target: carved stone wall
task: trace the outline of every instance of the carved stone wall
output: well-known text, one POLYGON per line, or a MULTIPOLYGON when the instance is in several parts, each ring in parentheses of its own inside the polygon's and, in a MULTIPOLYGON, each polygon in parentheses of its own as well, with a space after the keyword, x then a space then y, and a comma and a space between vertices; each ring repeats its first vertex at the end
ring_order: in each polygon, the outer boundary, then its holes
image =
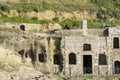
POLYGON ((93 36, 89 36, 89 34, 85 36, 78 36, 79 34, 76 36, 63 36, 61 42, 61 51, 64 56, 63 55, 64 61, 64 73, 67 75, 75 75, 75 74, 79 75, 83 75, 84 73, 84 65, 83 67, 84 61, 83 56, 86 55, 91 55, 92 57, 92 74, 95 75, 108 75, 114 73, 114 62, 116 61, 120 61, 120 54, 119 56, 120 49, 118 48, 119 49, 114 49, 113 46, 114 42, 113 44, 113 38, 116 37, 120 38, 120 36, 119 29, 113 28, 109 28, 109 36, 105 37, 93 36), (75 53, 76 57, 76 64, 73 65, 69 64, 69 54, 72 53, 70 52, 75 53), (106 62, 107 60, 106 64, 99 64, 99 55, 102 54, 106 56, 106 62), (91 50, 89 51, 84 51, 83 49, 83 45, 85 44, 90 44, 91 46, 91 50), (116 32, 112 31, 115 29, 116 32))

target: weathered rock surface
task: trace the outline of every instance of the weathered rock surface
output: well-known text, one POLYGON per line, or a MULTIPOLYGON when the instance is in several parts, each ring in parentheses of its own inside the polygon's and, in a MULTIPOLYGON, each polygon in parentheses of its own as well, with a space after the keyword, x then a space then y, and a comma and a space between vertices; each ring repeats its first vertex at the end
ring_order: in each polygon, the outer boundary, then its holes
POLYGON ((0 37, 2 44, 1 42, 0 53, 0 74, 1 80, 86 80, 107 80, 105 79, 111 80, 115 80, 120 79, 120 75, 113 74, 113 60, 115 61, 120 60, 119 52, 120 50, 116 49, 112 50, 113 48, 112 44, 113 40, 116 35, 119 35, 119 30, 118 32, 119 27, 112 27, 114 28, 109 28, 109 37, 100 37, 100 35, 96 35, 99 33, 98 30, 90 29, 92 30, 86 30, 88 31, 88 35, 82 35, 83 31, 81 30, 68 30, 70 31, 65 30, 56 32, 56 31, 52 34, 48 32, 48 33, 43 32, 35 33, 31 33, 14 29, 9 28, 5 28, 8 30, 2 29, 0 29, 0 37), (83 64, 84 64, 83 60, 88 60, 86 59, 80 58, 84 55, 89 55, 93 56, 93 61, 91 64, 93 63, 93 70, 91 70, 95 73, 87 74, 89 73, 84 74, 83 70, 84 70, 83 64), (105 52, 107 52, 106 56, 107 55, 110 61, 109 65, 106 64, 102 65, 98 65, 99 63, 99 55, 101 55, 101 53, 105 55, 105 52), (58 66, 55 62, 55 56, 61 53, 60 52, 63 54, 58 56, 62 58, 61 59, 58 66), (76 54, 76 58, 69 58, 69 54, 74 54, 70 52, 74 52, 76 54), (75 63, 74 64, 76 65, 71 65, 68 60, 72 60, 74 59, 75 63), (83 51, 87 49, 85 48, 86 44, 84 43, 88 43, 87 44, 89 51, 83 51), (93 33, 98 33, 96 34, 95 34, 93 33), (72 33, 77 33, 75 34, 72 33), (91 49, 92 46, 92 51, 91 49))
MULTIPOLYGON (((35 69, 32 64, 28 62, 24 63, 22 63, 21 58, 21 56, 16 53, 15 52, 4 48, 0 46, 0 80, 51 80, 48 76, 43 74, 43 73, 38 70, 35 69)), ((44 67, 41 66, 41 70, 43 68, 44 70, 44 67)))
MULTIPOLYGON (((41 20, 47 20, 45 19, 50 20, 51 20, 56 17, 59 17, 61 21, 62 20, 69 18, 82 19, 83 19, 83 12, 79 11, 67 12, 58 12, 60 11, 57 12, 49 10, 38 12, 33 12, 35 11, 24 13, 20 13, 20 14, 15 10, 10 10, 8 14, 6 13, 8 16, 12 16, 23 15, 31 18, 35 16, 36 16, 41 20)), ((94 18, 92 19, 96 18, 96 13, 92 12, 93 13, 86 11, 84 11, 84 14, 87 16, 85 16, 87 19, 94 18)))

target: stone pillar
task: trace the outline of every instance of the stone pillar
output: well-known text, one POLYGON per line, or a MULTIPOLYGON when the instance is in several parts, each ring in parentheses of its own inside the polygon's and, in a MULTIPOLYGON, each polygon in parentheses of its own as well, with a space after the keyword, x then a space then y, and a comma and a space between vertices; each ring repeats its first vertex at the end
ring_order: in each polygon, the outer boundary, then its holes
POLYGON ((99 54, 97 52, 94 56, 93 54, 93 74, 95 75, 99 75, 99 64, 98 66, 99 62, 98 63, 99 59, 99 54))
POLYGON ((83 35, 87 36, 86 35, 88 34, 87 29, 87 20, 83 20, 82 23, 82 25, 83 35))
POLYGON ((38 58, 39 50, 39 44, 37 39, 35 44, 36 44, 35 48, 36 46, 35 51, 36 49, 35 53, 36 52, 35 54, 36 58, 36 62, 39 62, 39 58, 38 60, 39 56, 38 58))
POLYGON ((76 56, 77 63, 76 67, 77 65, 76 71, 77 75, 82 75, 83 72, 82 67, 83 66, 82 61, 82 55, 79 51, 76 56))
POLYGON ((69 75, 69 62, 68 55, 65 51, 65 53, 63 57, 65 61, 64 60, 64 65, 65 75, 69 75))
POLYGON ((46 62, 49 63, 50 61, 50 57, 49 59, 50 53, 49 45, 50 39, 51 38, 46 37, 45 40, 46 40, 45 43, 46 55, 47 55, 46 58, 46 62))
POLYGON ((49 49, 49 56, 48 56, 50 61, 48 62, 50 62, 49 67, 51 73, 53 74, 54 72, 54 67, 53 60, 54 62, 53 56, 55 53, 54 54, 55 45, 54 47, 55 42, 54 44, 55 40, 54 41, 53 37, 50 37, 49 46, 48 45, 49 49))
POLYGON ((61 44, 61 53, 63 56, 63 72, 65 75, 69 75, 69 66, 68 61, 69 63, 67 50, 65 37, 62 37, 61 44))
POLYGON ((25 62, 25 55, 27 51, 27 45, 26 41, 23 41, 23 48, 24 46, 23 50, 24 49, 22 57, 23 58, 23 62, 25 62))
POLYGON ((82 28, 83 30, 87 30, 87 20, 83 20, 82 23, 82 28))
POLYGON ((108 75, 111 75, 113 72, 113 68, 114 64, 112 59, 110 55, 112 54, 110 54, 111 52, 111 46, 112 40, 111 42, 110 38, 107 38, 107 49, 108 61, 108 75))

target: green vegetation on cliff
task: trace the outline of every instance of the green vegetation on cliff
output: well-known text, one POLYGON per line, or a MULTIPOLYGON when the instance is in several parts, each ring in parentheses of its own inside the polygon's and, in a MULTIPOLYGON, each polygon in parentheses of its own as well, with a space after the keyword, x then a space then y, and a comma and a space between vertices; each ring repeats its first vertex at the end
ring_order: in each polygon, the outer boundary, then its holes
POLYGON ((0 10, 5 11, 7 11, 11 9, 15 9, 21 12, 31 11, 35 10, 34 11, 51 10, 56 11, 81 11, 85 10, 98 11, 101 7, 105 7, 103 8, 112 10, 116 9, 120 9, 120 0, 68 0, 70 1, 66 0, 36 0, 36 3, 35 0, 31 0, 31 2, 29 1, 28 3, 28 0, 20 0, 20 2, 16 3, 15 2, 11 2, 3 3, 1 2, 0 6, 0 10))
POLYGON ((38 17, 28 18, 23 16, 19 16, 9 17, 5 15, 2 15, 2 12, 8 12, 8 14, 10 10, 16 10, 20 13, 33 11, 38 12, 44 11, 47 10, 51 10, 56 12, 59 11, 71 12, 74 11, 82 11, 95 12, 96 14, 97 19, 91 19, 87 21, 89 21, 88 25, 90 26, 88 27, 98 26, 100 28, 104 25, 109 24, 111 25, 120 24, 120 0, 68 0, 70 1, 66 0, 30 0, 32 1, 24 0, 20 0, 20 2, 12 2, 0 3, 0 11, 1 15, 0 20, 1 18, 0 22, 18 22, 35 23, 47 23, 51 22, 52 23, 56 22, 61 24, 63 27, 66 24, 71 27, 75 25, 76 26, 78 26, 79 25, 81 20, 70 19, 64 20, 60 22, 58 18, 54 18, 53 20, 42 20, 42 21, 37 18, 38 17))

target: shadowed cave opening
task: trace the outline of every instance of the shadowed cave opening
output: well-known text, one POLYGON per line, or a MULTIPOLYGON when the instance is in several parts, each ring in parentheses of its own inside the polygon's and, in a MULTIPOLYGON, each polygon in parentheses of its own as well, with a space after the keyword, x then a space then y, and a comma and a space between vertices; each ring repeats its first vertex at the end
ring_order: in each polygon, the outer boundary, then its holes
POLYGON ((23 31, 25 31, 25 25, 20 25, 20 29, 23 31))
POLYGON ((61 58, 60 60, 61 56, 60 54, 55 54, 54 57, 54 64, 59 65, 60 65, 60 62, 61 58))
POLYGON ((39 62, 46 62, 46 55, 42 53, 43 54, 39 54, 39 62))
POLYGON ((24 55, 24 49, 21 50, 17 52, 21 55, 22 58, 24 55))
POLYGON ((54 56, 54 62, 53 62, 56 66, 57 64, 59 68, 59 72, 62 72, 63 68, 63 55, 61 54, 54 54, 53 58, 54 56))

